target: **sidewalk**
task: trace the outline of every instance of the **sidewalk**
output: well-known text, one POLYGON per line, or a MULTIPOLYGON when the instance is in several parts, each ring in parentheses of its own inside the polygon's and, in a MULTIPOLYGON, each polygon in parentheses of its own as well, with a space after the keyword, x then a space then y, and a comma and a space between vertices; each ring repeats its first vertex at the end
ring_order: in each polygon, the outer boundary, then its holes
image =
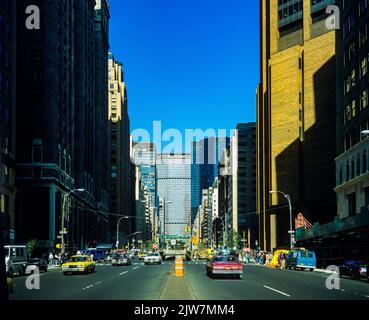
POLYGON ((193 291, 189 281, 185 273, 185 277, 174 277, 172 269, 166 280, 159 295, 158 300, 195 300, 197 299, 193 291))

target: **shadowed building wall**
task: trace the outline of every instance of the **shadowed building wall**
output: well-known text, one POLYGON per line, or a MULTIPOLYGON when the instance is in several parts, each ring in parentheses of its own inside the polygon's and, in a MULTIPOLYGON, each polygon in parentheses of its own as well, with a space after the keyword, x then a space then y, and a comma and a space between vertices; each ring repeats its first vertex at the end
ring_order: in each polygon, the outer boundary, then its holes
POLYGON ((259 213, 260 231, 260 243, 262 248, 269 249, 288 245, 289 213, 286 200, 278 194, 271 196, 268 191, 275 190, 291 195, 294 217, 300 212, 311 222, 328 220, 336 214, 335 196, 333 190, 335 183, 334 167, 335 147, 335 32, 325 27, 325 8, 335 1, 287 0, 261 0, 261 82, 257 90, 257 209, 259 213))

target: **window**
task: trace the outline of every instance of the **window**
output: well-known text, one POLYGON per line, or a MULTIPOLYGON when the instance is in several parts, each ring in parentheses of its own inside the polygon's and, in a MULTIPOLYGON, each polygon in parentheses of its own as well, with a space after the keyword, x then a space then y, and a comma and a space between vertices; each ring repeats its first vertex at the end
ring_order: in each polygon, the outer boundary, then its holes
POLYGON ((352 117, 353 119, 356 115, 356 100, 354 99, 351 104, 351 111, 352 117))
POLYGON ((356 193, 353 193, 347 196, 348 200, 348 204, 349 216, 352 216, 356 214, 356 193))
POLYGON ((363 109, 367 107, 368 105, 368 90, 366 89, 362 92, 361 97, 361 108, 363 109))
POLYGON ((351 105, 347 105, 345 109, 345 123, 346 123, 350 121, 352 117, 351 116, 351 105))
POLYGON ((356 83, 356 71, 354 68, 351 73, 351 87, 355 87, 356 83))
POLYGON ((366 57, 361 60, 361 64, 360 69, 361 77, 363 77, 367 74, 368 70, 368 61, 367 57, 366 57))
POLYGON ((365 195, 365 205, 368 209, 369 205, 369 187, 367 187, 364 189, 365 195))
POLYGON ((361 26, 359 36, 360 41, 359 39, 360 46, 362 46, 366 43, 368 39, 367 34, 367 23, 365 23, 361 26))
POLYGON ((368 168, 367 165, 367 154, 364 152, 362 156, 362 172, 365 173, 366 173, 368 168))

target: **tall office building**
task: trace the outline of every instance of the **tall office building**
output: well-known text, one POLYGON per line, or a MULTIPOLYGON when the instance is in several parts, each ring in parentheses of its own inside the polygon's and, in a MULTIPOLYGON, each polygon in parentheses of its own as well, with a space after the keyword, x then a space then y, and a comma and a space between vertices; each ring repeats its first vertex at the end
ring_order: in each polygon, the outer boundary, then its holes
POLYGON ((229 215, 226 216, 227 223, 231 224, 232 228, 241 235, 250 234, 252 242, 247 245, 254 247, 256 239, 258 242, 258 224, 256 210, 256 123, 240 123, 231 139, 230 150, 231 172, 231 178, 232 190, 229 205, 229 215))
POLYGON ((279 194, 270 195, 270 191, 281 191, 291 196, 294 217, 301 212, 311 223, 330 220, 336 213, 334 160, 335 156, 335 119, 336 105, 335 72, 336 32, 326 27, 326 7, 336 1, 330 0, 260 0, 261 48, 261 82, 257 91, 257 209, 259 213, 260 231, 260 243, 262 250, 289 245, 289 213, 287 200, 279 194))
MULTIPOLYGON (((125 85, 123 68, 122 64, 115 60, 113 54, 109 54, 109 104, 110 142, 110 185, 111 207, 112 212, 118 216, 110 217, 110 239, 116 239, 116 229, 117 223, 120 218, 119 215, 131 216, 131 199, 130 194, 133 187, 131 173, 131 151, 130 122, 128 112, 128 107, 127 90, 125 85)), ((120 239, 124 242, 131 230, 131 226, 136 222, 131 219, 126 219, 120 223, 120 239)))
POLYGON ((0 226, 6 243, 14 243, 15 235, 15 198, 16 194, 15 181, 15 158, 16 152, 15 139, 16 137, 15 132, 16 128, 15 123, 16 99, 15 90, 16 73, 15 69, 16 41, 16 13, 15 11, 16 5, 15 1, 1 1, 0 4, 0 226))
POLYGON ((190 154, 159 154, 157 157, 157 196, 162 199, 163 203, 162 208, 160 211, 161 233, 162 235, 173 236, 186 236, 185 232, 186 226, 189 226, 191 222, 191 158, 190 154))
MULTIPOLYGON (((16 202, 17 217, 16 222, 16 242, 23 242, 37 237, 39 245, 47 250, 55 248, 64 215, 66 232, 65 241, 69 249, 81 248, 101 242, 106 242, 108 234, 108 217, 100 211, 107 210, 107 200, 96 189, 106 190, 98 181, 105 177, 97 177, 95 166, 104 167, 104 163, 97 163, 103 155, 95 147, 95 141, 105 139, 99 132, 94 130, 94 122, 97 117, 94 100, 94 78, 100 76, 94 66, 98 62, 91 47, 97 45, 94 37, 95 1, 86 0, 76 1, 67 0, 38 2, 42 15, 40 30, 28 30, 24 23, 27 17, 25 8, 35 3, 29 0, 17 0, 17 49, 17 90, 19 99, 17 101, 17 184, 18 194, 16 202), (63 199, 68 200, 62 208, 63 199), (79 193, 76 188, 85 190, 79 193)), ((104 104, 106 110, 108 102, 104 104)))
POLYGON ((191 201, 192 223, 197 214, 198 208, 201 203, 202 195, 202 190, 212 186, 215 178, 218 176, 218 165, 224 149, 228 148, 230 139, 227 137, 211 137, 198 141, 192 142, 191 159, 191 201))
MULTIPOLYGON (((140 173, 139 175, 141 182, 141 186, 144 190, 144 198, 139 200, 145 201, 145 219, 146 223, 145 228, 145 239, 153 239, 157 233, 158 219, 157 215, 156 192, 156 148, 154 143, 133 143, 133 160, 138 169, 140 173)), ((142 209, 142 204, 138 207, 142 209)))
POLYGON ((110 11, 109 0, 92 0, 92 4, 96 2, 95 9, 94 47, 94 57, 93 61, 94 71, 94 108, 93 127, 96 137, 94 147, 94 159, 93 163, 94 177, 94 193, 96 197, 96 201, 102 211, 108 210, 109 206, 110 170, 110 159, 109 144, 108 144, 110 132, 109 129, 109 122, 107 118, 107 111, 109 103, 108 80, 109 64, 108 66, 110 44, 109 46, 109 31, 110 11))
POLYGON ((333 265, 340 259, 367 260, 369 255, 369 140, 366 132, 369 128, 369 102, 368 98, 369 82, 368 66, 369 62, 368 52, 369 46, 368 35, 369 7, 367 1, 353 0, 349 1, 338 1, 338 5, 341 10, 341 23, 340 28, 337 32, 337 101, 337 143, 336 176, 337 214, 331 222, 316 224, 312 229, 298 228, 297 233, 297 239, 302 243, 313 249, 317 252, 318 257, 324 257, 324 260, 318 262, 323 265, 333 265))

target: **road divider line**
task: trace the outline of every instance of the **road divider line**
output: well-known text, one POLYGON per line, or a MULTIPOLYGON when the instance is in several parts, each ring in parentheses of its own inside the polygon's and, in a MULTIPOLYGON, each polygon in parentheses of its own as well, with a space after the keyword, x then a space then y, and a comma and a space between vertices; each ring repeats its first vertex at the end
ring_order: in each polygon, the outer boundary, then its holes
POLYGON ((265 288, 278 293, 287 297, 290 297, 290 295, 288 295, 288 294, 273 288, 266 286, 263 287, 265 288))
POLYGON ((131 270, 134 270, 140 267, 138 266, 135 267, 131 270))
POLYGON ((125 271, 119 274, 120 276, 125 274, 129 272, 127 271, 125 271))

